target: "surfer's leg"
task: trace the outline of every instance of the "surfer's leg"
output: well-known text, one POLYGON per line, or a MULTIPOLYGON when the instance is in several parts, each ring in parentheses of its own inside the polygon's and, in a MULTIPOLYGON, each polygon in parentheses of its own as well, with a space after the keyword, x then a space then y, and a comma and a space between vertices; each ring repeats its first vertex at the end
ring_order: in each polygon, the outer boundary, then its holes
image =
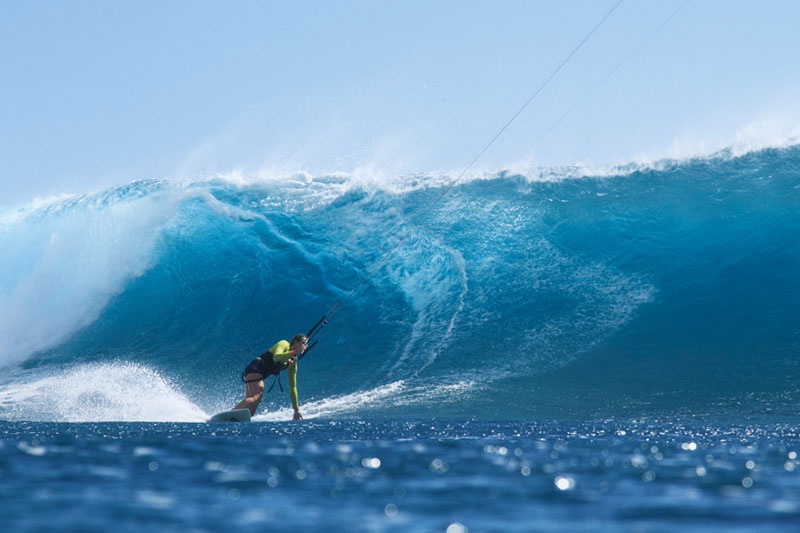
POLYGON ((258 405, 262 401, 264 392, 264 380, 261 374, 250 373, 245 375, 246 384, 245 399, 237 405, 234 409, 248 409, 253 417, 254 416, 258 405))

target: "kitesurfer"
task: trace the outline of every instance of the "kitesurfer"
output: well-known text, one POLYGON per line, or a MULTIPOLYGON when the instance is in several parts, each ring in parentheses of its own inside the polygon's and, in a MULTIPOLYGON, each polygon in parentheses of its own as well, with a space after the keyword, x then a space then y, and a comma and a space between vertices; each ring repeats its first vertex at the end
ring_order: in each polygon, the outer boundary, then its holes
POLYGON ((299 405, 296 381, 298 361, 308 348, 308 337, 303 334, 296 334, 290 342, 281 339, 267 351, 255 359, 247 366, 242 375, 242 380, 246 383, 245 399, 233 409, 248 409, 252 417, 264 396, 264 381, 267 376, 274 375, 278 380, 278 375, 282 370, 287 369, 290 396, 292 405, 294 411, 293 420, 302 420, 302 416, 299 410, 299 405))

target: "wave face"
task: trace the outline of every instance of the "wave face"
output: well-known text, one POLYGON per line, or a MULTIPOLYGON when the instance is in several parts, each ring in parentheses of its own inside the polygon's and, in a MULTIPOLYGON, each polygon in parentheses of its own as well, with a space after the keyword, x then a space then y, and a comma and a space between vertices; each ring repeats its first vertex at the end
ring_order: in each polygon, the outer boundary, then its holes
MULTIPOLYGON (((453 184, 447 178, 419 176, 397 188, 361 184, 352 176, 308 177, 243 182, 221 179, 179 185, 169 181, 139 181, 98 194, 58 199, 0 213, 0 368, 0 416, 9 420, 198 420, 211 411, 229 408, 243 394, 239 374, 248 361, 279 339, 307 329, 336 302, 340 303, 298 373, 305 416, 605 416, 666 412, 777 412, 796 404, 800 370, 800 146, 624 168, 594 174, 567 170, 531 175, 503 172, 453 184)), ((273 390, 257 419, 286 419, 288 398, 273 390)))

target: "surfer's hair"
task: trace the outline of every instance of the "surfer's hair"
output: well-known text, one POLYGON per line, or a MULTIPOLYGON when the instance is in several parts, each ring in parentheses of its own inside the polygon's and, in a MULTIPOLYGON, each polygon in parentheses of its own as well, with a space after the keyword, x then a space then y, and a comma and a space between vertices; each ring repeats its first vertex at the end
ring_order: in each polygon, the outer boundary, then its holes
POLYGON ((291 339, 291 344, 298 342, 302 343, 303 342, 307 342, 307 335, 301 333, 296 335, 291 339))

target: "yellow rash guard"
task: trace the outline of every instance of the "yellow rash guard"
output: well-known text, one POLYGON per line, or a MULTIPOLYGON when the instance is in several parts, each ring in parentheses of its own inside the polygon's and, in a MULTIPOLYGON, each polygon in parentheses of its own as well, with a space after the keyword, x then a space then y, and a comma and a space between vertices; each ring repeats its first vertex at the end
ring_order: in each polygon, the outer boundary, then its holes
MULTIPOLYGON (((285 340, 280 340, 273 346, 268 351, 273 354, 273 361, 280 364, 286 364, 289 359, 295 357, 291 350, 290 343, 285 340)), ((292 405, 295 410, 299 410, 299 404, 297 387, 296 383, 297 369, 297 361, 296 358, 293 364, 288 365, 287 369, 290 394, 292 405)))

